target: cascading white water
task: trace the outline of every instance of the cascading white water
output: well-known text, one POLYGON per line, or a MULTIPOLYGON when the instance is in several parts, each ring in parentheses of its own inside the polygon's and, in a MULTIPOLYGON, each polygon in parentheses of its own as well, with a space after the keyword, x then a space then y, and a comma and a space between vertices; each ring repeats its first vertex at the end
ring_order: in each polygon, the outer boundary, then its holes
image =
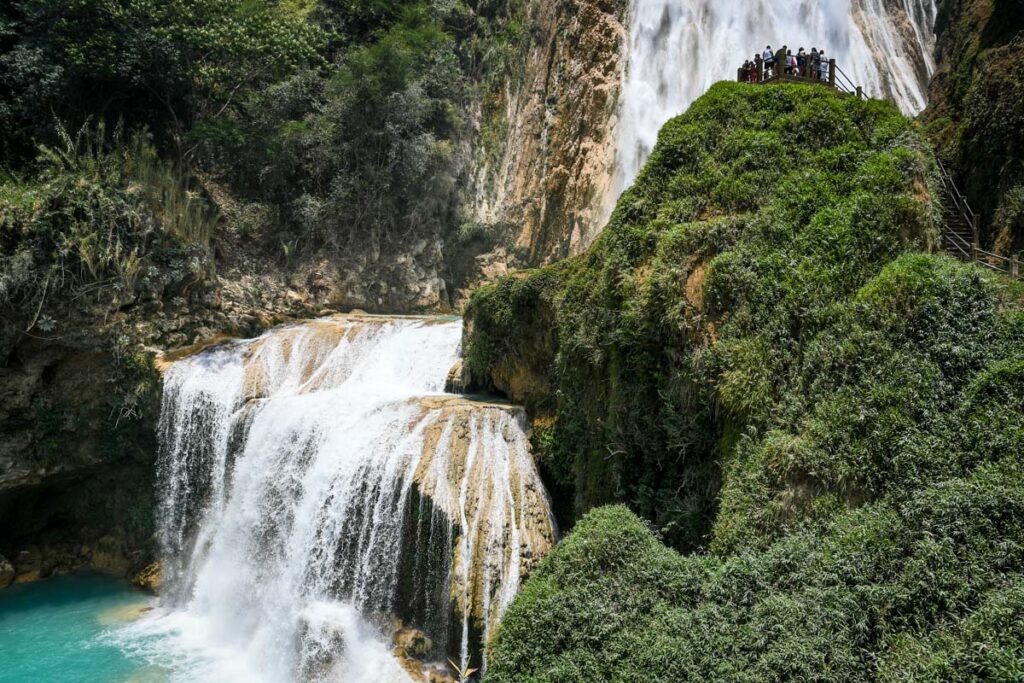
POLYGON ((543 488, 529 453, 521 410, 443 395, 447 372, 457 358, 462 327, 459 321, 360 317, 323 319, 272 331, 257 339, 223 346, 174 363, 166 373, 161 438, 159 523, 165 586, 160 608, 124 633, 123 646, 144 655, 180 680, 324 681, 379 682, 419 680, 417 668, 398 664, 388 643, 397 617, 428 633, 436 660, 451 652, 466 668, 516 593, 522 575, 550 549, 555 530, 543 488))
POLYGON ((786 44, 795 54, 800 47, 824 49, 856 84, 862 85, 869 95, 891 97, 910 115, 924 108, 926 82, 933 69, 933 30, 937 9, 935 0, 799 0, 792 2, 769 2, 765 0, 632 0, 619 125, 614 198, 635 179, 653 147, 663 123, 682 112, 717 80, 735 80, 737 67, 770 45, 776 50, 786 44))

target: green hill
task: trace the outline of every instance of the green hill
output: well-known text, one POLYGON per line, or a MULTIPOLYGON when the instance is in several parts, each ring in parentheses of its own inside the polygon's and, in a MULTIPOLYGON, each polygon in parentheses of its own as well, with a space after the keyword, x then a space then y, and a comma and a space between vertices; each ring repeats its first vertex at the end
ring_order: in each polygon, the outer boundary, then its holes
POLYGON ((1024 614, 1024 322, 1021 289, 934 252, 939 212, 932 154, 913 125, 889 104, 844 97, 814 86, 751 87, 723 82, 665 127, 644 172, 621 199, 603 236, 584 256, 479 290, 470 305, 467 356, 474 383, 497 387, 532 408, 536 445, 564 525, 598 504, 623 501, 654 528, 620 506, 587 514, 529 582, 510 610, 492 648, 488 682, 572 681, 1018 679, 1024 672, 1020 619, 1024 614))

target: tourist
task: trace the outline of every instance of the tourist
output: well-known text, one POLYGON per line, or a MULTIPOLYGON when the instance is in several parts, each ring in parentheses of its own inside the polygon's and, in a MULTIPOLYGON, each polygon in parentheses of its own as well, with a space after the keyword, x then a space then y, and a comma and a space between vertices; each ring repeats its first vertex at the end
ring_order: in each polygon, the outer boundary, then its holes
POLYGON ((781 74, 787 62, 787 53, 788 49, 785 45, 775 53, 774 60, 777 68, 781 74))
POLYGON ((809 62, 810 70, 809 77, 817 79, 818 77, 820 66, 820 54, 816 47, 812 47, 809 62))
POLYGON ((796 74, 797 60, 790 49, 787 53, 787 74, 792 75, 796 74))
POLYGON ((759 56, 755 55, 755 61, 749 62, 748 79, 750 83, 757 83, 759 80, 759 71, 757 61, 758 57, 759 56))
POLYGON ((765 78, 770 78, 773 68, 775 60, 773 52, 769 44, 762 55, 762 58, 764 62, 765 78))
POLYGON ((819 52, 820 65, 819 68, 819 74, 820 80, 827 82, 829 79, 829 65, 828 60, 825 56, 824 49, 819 52))
POLYGON ((800 77, 806 77, 807 73, 806 69, 807 63, 807 55, 805 52, 804 48, 800 47, 796 56, 797 64, 797 69, 800 77))

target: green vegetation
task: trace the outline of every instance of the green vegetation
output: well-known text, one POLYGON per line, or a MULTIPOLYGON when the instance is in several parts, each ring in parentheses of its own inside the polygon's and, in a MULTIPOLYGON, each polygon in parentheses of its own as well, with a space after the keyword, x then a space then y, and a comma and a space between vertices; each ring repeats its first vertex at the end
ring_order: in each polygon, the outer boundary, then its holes
POLYGON ((457 229, 456 194, 467 138, 466 110, 479 89, 496 88, 523 39, 514 19, 523 9, 517 0, 476 0, 468 2, 340 0, 14 0, 0 10, 0 367, 26 336, 61 343, 89 338, 110 349, 125 335, 138 342, 137 325, 121 320, 119 329, 104 329, 111 314, 133 312, 135 321, 205 308, 217 261, 245 256, 268 264, 325 258, 341 265, 378 255, 387 263, 389 251, 457 229))
POLYGON ((1024 673, 1019 622, 1024 574, 1024 321, 1020 290, 946 257, 926 254, 936 235, 935 177, 929 149, 892 105, 854 100, 808 86, 747 87, 723 82, 665 127, 645 171, 619 202, 609 226, 590 252, 568 263, 480 290, 471 302, 468 359, 476 382, 492 381, 532 406, 544 426, 535 442, 554 483, 575 493, 576 511, 619 500, 655 525, 652 531, 624 508, 599 509, 585 517, 530 581, 507 615, 492 650, 487 680, 524 683, 608 680, 1013 680, 1024 673))
POLYGON ((138 133, 125 141, 120 130, 112 132, 110 146, 103 125, 81 130, 73 137, 60 128, 60 147, 41 147, 35 175, 29 182, 10 178, 0 184, 0 305, 6 313, 3 335, 17 335, 16 323, 27 320, 26 328, 45 335, 56 331, 58 323, 52 316, 66 317, 66 306, 79 311, 96 305, 98 315, 147 299, 178 296, 205 278, 208 267, 206 244, 216 223, 206 204, 183 185, 174 170, 158 159, 147 138, 138 133))
POLYGON ((497 88, 497 73, 506 70, 522 39, 516 18, 523 8, 513 0, 458 2, 351 0, 77 0, 16 0, 0 12, 0 144, 8 169, 23 174, 38 144, 55 145, 54 122, 73 131, 95 119, 122 123, 126 131, 149 130, 159 154, 188 176, 196 175, 230 193, 235 214, 258 218, 229 224, 271 252, 346 254, 349 248, 370 252, 413 238, 437 236, 455 228, 456 179, 463 171, 458 149, 467 139, 466 111, 478 89, 497 88))
POLYGON ((973 208, 981 214, 984 243, 1006 254, 1024 250, 1024 86, 1024 68, 1024 13, 1014 0, 946 0, 940 4, 937 25, 939 71, 932 84, 928 108, 923 115, 929 135, 949 167, 957 176, 973 208))

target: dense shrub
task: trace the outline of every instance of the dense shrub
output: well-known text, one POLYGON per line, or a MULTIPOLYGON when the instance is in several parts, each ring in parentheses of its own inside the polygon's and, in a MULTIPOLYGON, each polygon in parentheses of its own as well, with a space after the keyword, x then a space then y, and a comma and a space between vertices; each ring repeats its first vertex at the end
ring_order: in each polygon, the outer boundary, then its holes
POLYGON ((0 310, 4 310, 4 337, 13 331, 9 327, 27 324, 26 330, 41 334, 53 333, 60 314, 70 307, 73 319, 88 311, 101 315, 144 299, 152 301, 182 295, 209 274, 207 243, 218 219, 205 201, 190 189, 186 179, 158 158, 146 135, 135 134, 126 139, 120 129, 108 139, 103 125, 82 129, 73 136, 60 129, 60 147, 42 147, 33 174, 26 178, 8 178, 0 183, 0 310))
POLYGON ((288 3, 248 2, 241 0, 74 0, 15 0, 0 10, 0 84, 0 140, 7 159, 17 154, 31 154, 33 143, 49 141, 54 115, 75 129, 91 116, 125 120, 130 128, 147 126, 166 144, 180 144, 194 121, 222 117, 239 90, 260 88, 302 67, 324 63, 325 32, 295 13, 287 11, 288 3))
POLYGON ((123 121, 127 130, 149 129, 160 156, 204 179, 232 210, 227 214, 259 218, 229 224, 272 255, 301 253, 366 261, 424 239, 434 239, 457 227, 456 190, 474 131, 466 123, 469 106, 486 90, 500 88, 521 42, 521 0, 430 1, 328 0, 17 0, 0 8, 0 149, 7 169, 22 173, 31 162, 36 144, 55 145, 54 119, 72 130, 91 120, 123 121))
POLYGON ((559 267, 483 289, 472 301, 467 355, 474 374, 501 383, 515 365, 546 376, 547 396, 532 399, 545 427, 537 445, 545 465, 574 487, 578 510, 616 499, 655 524, 652 531, 623 508, 600 509, 584 518, 530 581, 511 609, 493 646, 488 681, 797 680, 1015 679, 1024 668, 1019 624, 1013 636, 997 632, 1019 614, 1024 552, 1024 324, 1020 290, 973 267, 928 252, 936 231, 933 167, 926 146, 896 109, 801 86, 757 88, 721 83, 665 128, 646 169, 619 202, 609 227, 589 253, 559 267), (544 311, 555 329, 545 368, 521 363, 538 337, 522 311, 544 311))

